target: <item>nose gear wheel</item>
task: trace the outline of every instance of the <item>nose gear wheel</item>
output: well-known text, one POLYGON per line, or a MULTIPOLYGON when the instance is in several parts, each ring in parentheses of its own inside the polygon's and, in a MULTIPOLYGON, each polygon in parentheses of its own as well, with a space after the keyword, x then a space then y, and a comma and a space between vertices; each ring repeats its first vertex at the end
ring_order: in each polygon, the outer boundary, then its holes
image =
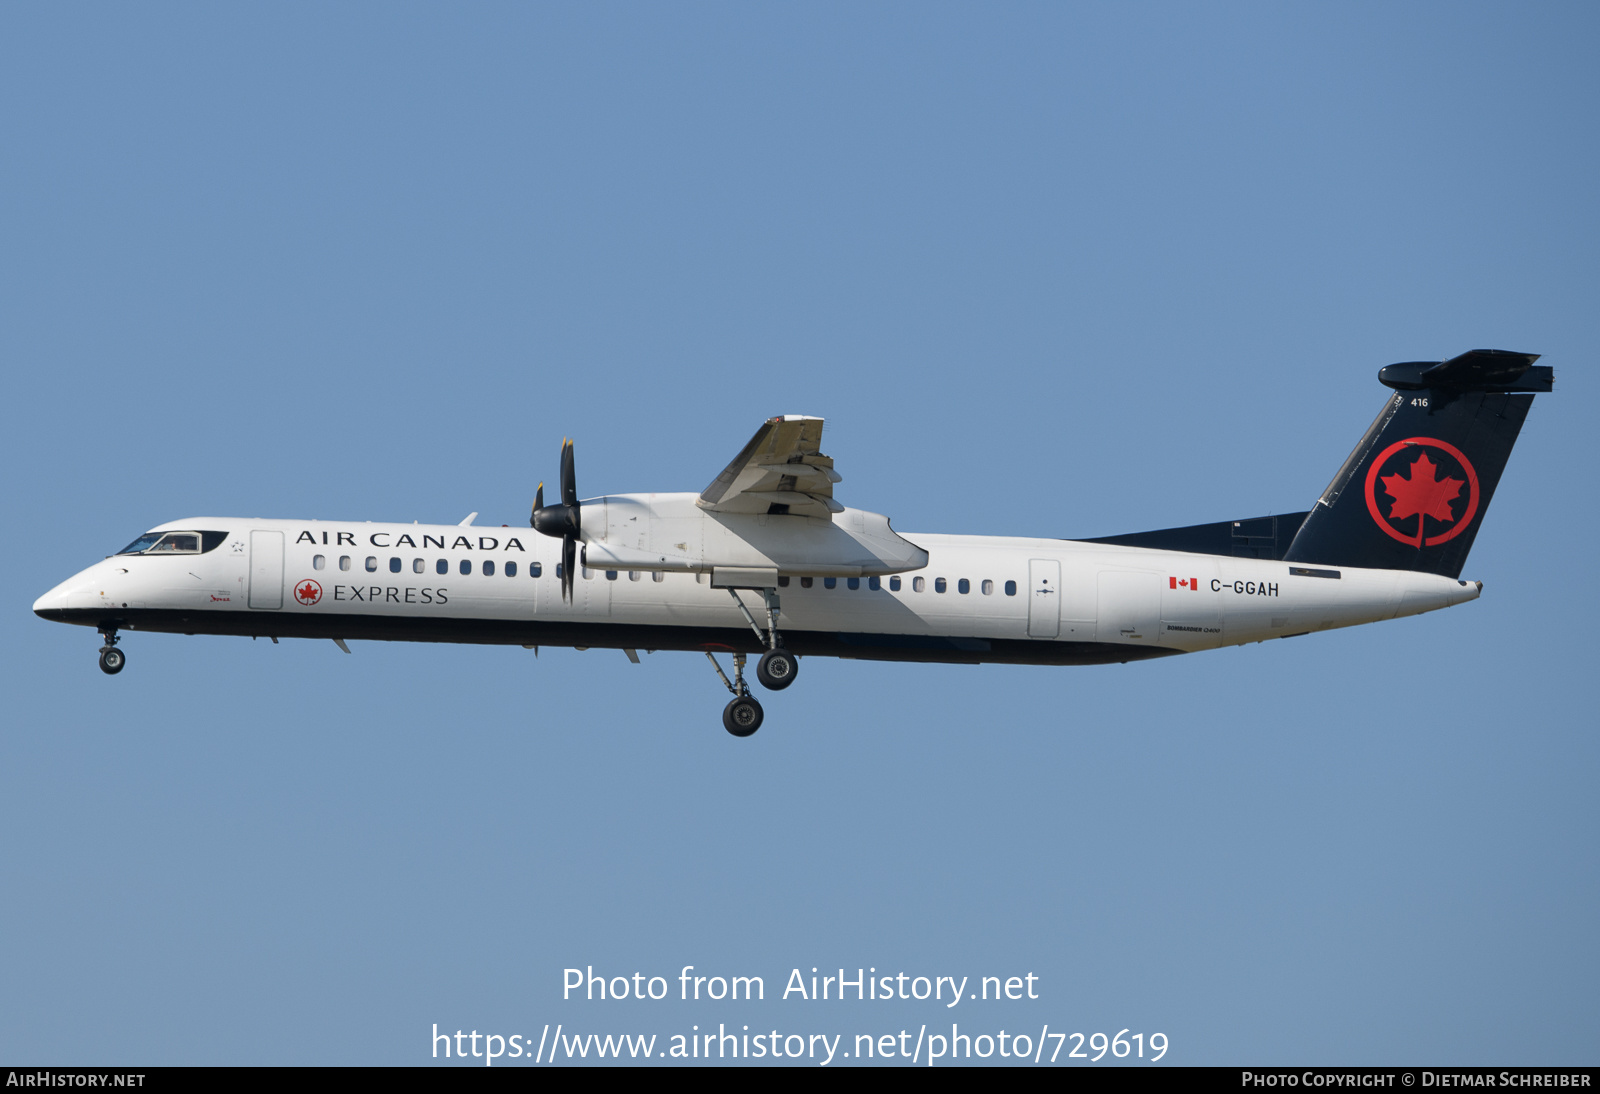
POLYGON ((114 675, 120 672, 125 667, 126 655, 116 646, 119 640, 115 628, 107 627, 101 631, 106 643, 100 650, 99 666, 102 671, 108 675, 114 675))

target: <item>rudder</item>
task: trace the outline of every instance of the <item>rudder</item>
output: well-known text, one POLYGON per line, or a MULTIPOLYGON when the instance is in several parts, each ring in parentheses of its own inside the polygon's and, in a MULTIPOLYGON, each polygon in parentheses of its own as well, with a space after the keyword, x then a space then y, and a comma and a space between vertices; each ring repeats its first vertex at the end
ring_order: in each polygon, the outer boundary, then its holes
POLYGON ((1454 578, 1460 573, 1536 392, 1552 391, 1553 369, 1534 365, 1538 355, 1492 350, 1476 350, 1442 362, 1411 362, 1383 367, 1378 378, 1395 391, 1306 518, 1284 556, 1284 561, 1431 572, 1454 578))

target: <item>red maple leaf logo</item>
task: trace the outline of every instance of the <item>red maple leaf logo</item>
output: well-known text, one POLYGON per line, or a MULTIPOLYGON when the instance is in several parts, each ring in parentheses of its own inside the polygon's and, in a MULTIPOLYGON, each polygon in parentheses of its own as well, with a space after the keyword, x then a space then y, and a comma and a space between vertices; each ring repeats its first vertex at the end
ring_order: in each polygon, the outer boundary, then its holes
POLYGON ((1423 517, 1430 517, 1446 524, 1455 520, 1450 503, 1459 496, 1464 480, 1447 477, 1440 480, 1437 476, 1437 468, 1424 451, 1408 468, 1409 478, 1397 474, 1382 476, 1385 491, 1394 499, 1388 515, 1391 523, 1414 515, 1418 517, 1417 537, 1420 546, 1423 531, 1423 517))
POLYGON ((297 599, 306 605, 314 604, 320 600, 321 588, 315 582, 308 581, 296 588, 295 593, 297 599))

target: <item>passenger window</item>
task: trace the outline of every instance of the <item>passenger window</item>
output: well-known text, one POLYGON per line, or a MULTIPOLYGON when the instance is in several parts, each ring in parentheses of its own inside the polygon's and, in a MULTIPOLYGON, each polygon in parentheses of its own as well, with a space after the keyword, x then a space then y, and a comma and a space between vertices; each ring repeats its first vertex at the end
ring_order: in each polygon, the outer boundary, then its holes
POLYGON ((874 576, 868 579, 868 583, 869 589, 873 591, 879 591, 881 588, 881 578, 874 576))
POLYGON ((665 575, 664 571, 652 571, 652 581, 659 583, 664 581, 665 575))
POLYGON ((847 578, 847 585, 850 590, 859 590, 860 586, 860 579, 856 577, 847 578))
POLYGON ((530 576, 534 578, 539 578, 542 574, 542 563, 538 561, 534 561, 530 563, 529 570, 530 576))
POLYGON ((981 585, 981 590, 983 595, 992 595, 994 589, 994 585, 993 581, 989 579, 984 579, 981 585))
POLYGON ((790 578, 787 576, 779 576, 777 579, 777 583, 778 587, 788 587, 790 583, 790 578))
POLYGON ((801 578, 800 584, 802 588, 807 589, 812 588, 814 584, 814 577, 806 576, 801 578))
POLYGON ((348 571, 351 569, 352 561, 350 556, 341 556, 339 560, 339 569, 342 571, 348 571))
POLYGON ((1006 596, 1015 596, 1017 591, 1017 583, 1013 580, 1008 580, 1005 584, 1004 588, 1006 596))
POLYGON ((912 587, 913 591, 919 593, 925 591, 925 580, 922 576, 913 577, 912 587))
POLYGON ((365 570, 368 572, 376 572, 378 568, 378 562, 375 556, 368 556, 365 560, 365 570))
POLYGON ((890 579, 890 590, 897 592, 902 590, 902 579, 898 576, 892 576, 890 579))
POLYGON ((449 572, 449 564, 447 559, 442 558, 437 560, 436 565, 436 572, 440 575, 447 575, 449 572))
POLYGON ((415 558, 412 567, 414 573, 421 574, 425 573, 426 567, 424 558, 415 558))
POLYGON ((555 575, 558 580, 563 576, 563 570, 564 568, 562 563, 556 563, 555 575))
POLYGON ((459 572, 463 575, 470 575, 472 572, 472 563, 470 559, 462 559, 459 564, 459 572))
POLYGON ((935 579, 935 592, 941 594, 945 593, 947 590, 947 582, 945 578, 940 577, 935 579))
POLYGON ((828 589, 834 589, 837 585, 837 579, 834 577, 824 577, 824 587, 828 589))
POLYGON ((515 560, 510 560, 505 563, 504 572, 506 577, 516 577, 518 570, 518 564, 515 560))
POLYGON ((325 568, 326 561, 325 556, 318 554, 313 557, 312 564, 314 570, 321 570, 325 568))
POLYGON ((628 579, 635 582, 639 581, 641 576, 639 571, 628 571, 628 579))
POLYGON ((389 570, 393 573, 400 573, 402 566, 402 562, 400 558, 396 556, 389 559, 389 570))
POLYGON ((493 576, 496 569, 496 565, 493 559, 483 561, 481 569, 484 576, 493 576))
POLYGON ((964 595, 969 593, 971 588, 969 579, 962 578, 958 582, 958 593, 964 595))
POLYGON ((619 571, 615 570, 608 570, 605 571, 606 580, 610 581, 614 581, 618 579, 619 571))

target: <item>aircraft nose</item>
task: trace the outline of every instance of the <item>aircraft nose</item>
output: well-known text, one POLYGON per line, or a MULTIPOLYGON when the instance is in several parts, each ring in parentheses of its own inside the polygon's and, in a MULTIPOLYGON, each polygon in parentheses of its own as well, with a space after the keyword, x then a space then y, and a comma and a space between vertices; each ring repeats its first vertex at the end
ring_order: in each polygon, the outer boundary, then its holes
POLYGON ((67 593, 65 583, 52 589, 41 596, 34 602, 33 607, 34 612, 44 618, 51 618, 53 614, 63 611, 67 606, 67 593))
POLYGON ((96 571, 96 567, 91 567, 60 583, 38 598, 33 605, 33 611, 44 619, 59 620, 64 618, 63 614, 69 606, 69 597, 75 592, 83 592, 101 577, 96 571))

